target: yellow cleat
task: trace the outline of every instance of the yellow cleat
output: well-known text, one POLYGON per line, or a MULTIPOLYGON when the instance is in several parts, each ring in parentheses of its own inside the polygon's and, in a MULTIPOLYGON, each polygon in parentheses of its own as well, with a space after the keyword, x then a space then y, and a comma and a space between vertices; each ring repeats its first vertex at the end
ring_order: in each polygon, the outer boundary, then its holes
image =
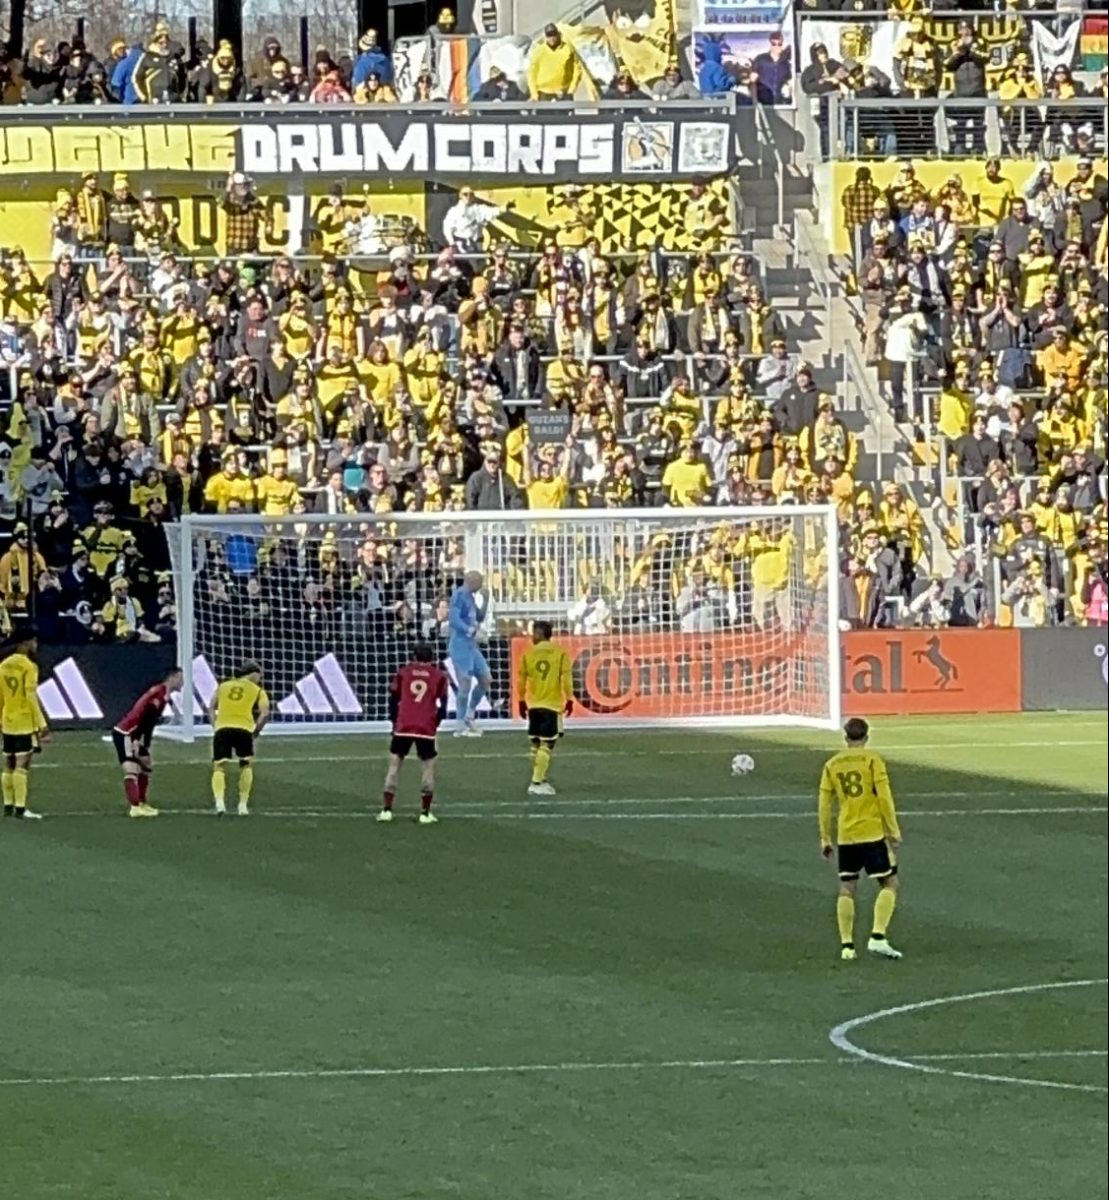
POLYGON ((853 961, 857 960, 857 952, 853 946, 843 946, 841 949, 841 954, 840 956, 842 961, 853 961))
POLYGON ((133 819, 142 818, 150 818, 159 816, 159 810, 150 805, 145 803, 131 806, 129 810, 129 817, 133 819))
POLYGON ((421 825, 430 825, 438 823, 439 819, 435 814, 429 811, 419 813, 418 822, 421 825))

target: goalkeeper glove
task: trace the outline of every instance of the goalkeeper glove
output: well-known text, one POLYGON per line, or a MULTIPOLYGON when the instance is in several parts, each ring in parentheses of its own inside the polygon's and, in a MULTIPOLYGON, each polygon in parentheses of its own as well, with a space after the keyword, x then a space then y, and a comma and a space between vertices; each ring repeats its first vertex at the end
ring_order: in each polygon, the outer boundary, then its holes
POLYGON ((565 703, 563 711, 564 716, 568 717, 572 715, 574 703, 572 699, 568 699, 565 703))
POLYGON ((518 712, 521 719, 527 719, 528 715, 528 704, 522 700, 518 702, 518 712))

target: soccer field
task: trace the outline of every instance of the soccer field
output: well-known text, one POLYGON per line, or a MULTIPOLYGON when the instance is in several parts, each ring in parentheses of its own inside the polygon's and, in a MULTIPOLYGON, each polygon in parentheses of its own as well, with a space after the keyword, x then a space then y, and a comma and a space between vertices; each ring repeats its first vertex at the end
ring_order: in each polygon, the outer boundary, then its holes
MULTIPOLYGON (((0 826, 0 885, 3 891, 0 1193, 15 1200, 738 1200, 887 1195, 914 1200, 1089 1200, 1106 1194, 1106 719, 1104 714, 876 721, 872 745, 887 756, 904 830, 901 901, 890 934, 905 960, 838 962, 833 868, 820 860, 814 808, 820 765, 839 740, 828 733, 570 733, 554 757, 555 799, 528 799, 526 745, 518 733, 444 744, 436 827, 376 824, 385 739, 262 737, 251 819, 210 817, 206 747, 157 742, 153 801, 168 812, 156 821, 126 821, 113 749, 95 736, 60 734, 31 772, 31 804, 48 819, 0 826), (756 773, 733 780, 728 761, 740 749, 755 756, 756 773)), ((401 818, 415 813, 416 766, 402 775, 401 818)), ((868 921, 873 890, 862 883, 858 917, 868 921)))

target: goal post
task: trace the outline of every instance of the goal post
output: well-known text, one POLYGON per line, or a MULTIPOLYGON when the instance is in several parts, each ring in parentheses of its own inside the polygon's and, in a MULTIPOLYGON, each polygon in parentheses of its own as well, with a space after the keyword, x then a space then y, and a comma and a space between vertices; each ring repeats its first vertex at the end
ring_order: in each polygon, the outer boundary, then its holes
POLYGON ((833 728, 840 722, 839 527, 834 506, 765 506, 747 508, 641 509, 265 516, 188 514, 167 529, 177 597, 178 650, 185 681, 166 732, 188 741, 208 731, 208 711, 217 683, 249 658, 260 661, 273 707, 271 731, 293 733, 373 732, 388 729, 388 682, 419 639, 436 645, 454 682, 447 650, 446 607, 465 570, 481 570, 488 604, 482 644, 494 683, 479 715, 491 727, 517 727, 516 665, 535 619, 548 619, 571 654, 579 727, 719 727, 787 725, 833 728))

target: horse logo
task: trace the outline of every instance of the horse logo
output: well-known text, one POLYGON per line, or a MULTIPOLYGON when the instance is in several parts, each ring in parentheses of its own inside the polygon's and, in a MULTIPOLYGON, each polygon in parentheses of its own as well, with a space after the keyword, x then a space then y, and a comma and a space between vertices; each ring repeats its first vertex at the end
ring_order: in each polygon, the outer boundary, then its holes
POLYGON ((937 674, 935 682, 939 690, 946 690, 950 684, 958 680, 959 675, 957 666, 943 655, 939 636, 933 636, 928 641, 924 649, 913 651, 913 657, 919 663, 928 662, 937 674))

